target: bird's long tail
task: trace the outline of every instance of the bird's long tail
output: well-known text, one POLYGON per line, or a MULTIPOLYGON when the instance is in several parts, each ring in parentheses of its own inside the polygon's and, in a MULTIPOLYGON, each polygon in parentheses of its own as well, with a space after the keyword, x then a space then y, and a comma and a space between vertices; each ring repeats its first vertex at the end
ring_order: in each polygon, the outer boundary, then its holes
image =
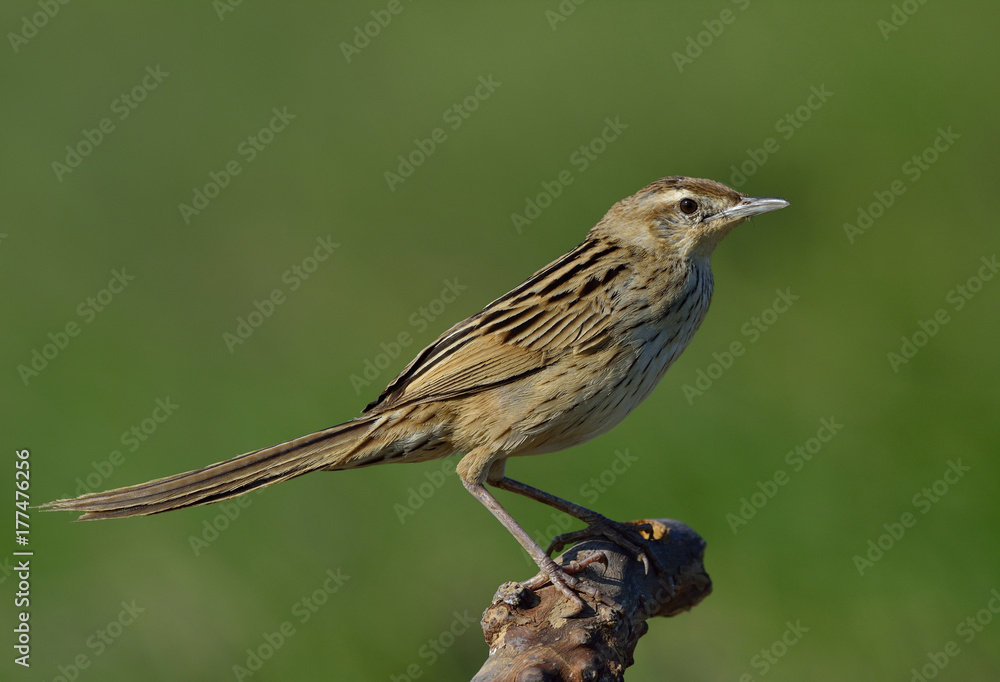
POLYGON ((152 514, 225 500, 253 490, 322 469, 339 469, 378 463, 377 452, 373 452, 368 436, 375 420, 369 416, 358 419, 283 443, 255 451, 196 470, 110 491, 87 494, 76 498, 57 500, 40 506, 47 510, 84 512, 79 520, 88 520, 152 514))

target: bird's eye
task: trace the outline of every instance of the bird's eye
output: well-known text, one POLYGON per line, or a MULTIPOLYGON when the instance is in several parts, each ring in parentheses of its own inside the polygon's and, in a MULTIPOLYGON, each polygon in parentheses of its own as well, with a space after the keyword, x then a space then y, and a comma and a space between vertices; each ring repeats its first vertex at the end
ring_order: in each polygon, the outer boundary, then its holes
POLYGON ((690 198, 683 198, 679 203, 679 207, 682 212, 689 215, 693 213, 698 209, 698 205, 696 201, 690 198))

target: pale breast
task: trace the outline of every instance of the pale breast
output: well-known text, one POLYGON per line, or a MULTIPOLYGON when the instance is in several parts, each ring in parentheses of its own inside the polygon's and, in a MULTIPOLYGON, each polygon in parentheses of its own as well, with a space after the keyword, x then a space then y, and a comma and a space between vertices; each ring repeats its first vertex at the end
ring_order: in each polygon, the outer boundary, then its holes
POLYGON ((608 431, 619 423, 648 396, 687 346, 707 313, 712 293, 711 272, 693 272, 683 292, 658 313, 620 331, 616 345, 589 356, 567 358, 558 369, 559 374, 544 378, 559 388, 547 402, 538 406, 526 420, 521 431, 523 442, 512 455, 526 455, 552 452, 585 442, 608 431))

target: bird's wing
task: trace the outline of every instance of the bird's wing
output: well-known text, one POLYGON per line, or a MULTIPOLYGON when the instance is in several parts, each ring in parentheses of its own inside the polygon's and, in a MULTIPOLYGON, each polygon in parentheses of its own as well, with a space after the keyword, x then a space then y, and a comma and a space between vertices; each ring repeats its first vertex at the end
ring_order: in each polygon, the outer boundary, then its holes
POLYGON ((593 352, 608 343, 612 301, 607 284, 628 272, 624 261, 614 257, 618 247, 588 240, 476 314, 452 327, 422 351, 365 411, 397 407, 415 402, 444 400, 475 393, 524 378, 547 367, 567 353, 593 352))

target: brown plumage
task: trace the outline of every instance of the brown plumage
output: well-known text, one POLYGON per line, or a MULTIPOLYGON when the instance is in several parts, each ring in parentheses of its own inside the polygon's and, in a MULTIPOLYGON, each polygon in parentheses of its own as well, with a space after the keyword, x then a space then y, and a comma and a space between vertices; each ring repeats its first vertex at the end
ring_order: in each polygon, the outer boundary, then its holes
POLYGON ((584 242, 472 316, 452 327, 424 349, 356 420, 200 469, 134 486, 49 503, 43 508, 83 512, 82 520, 144 515, 223 500, 313 471, 347 469, 390 462, 417 462, 465 452, 457 470, 464 484, 515 535, 550 580, 583 606, 570 589, 578 581, 561 571, 485 489, 487 483, 535 498, 596 525, 608 525, 600 515, 504 477, 507 457, 546 453, 577 445, 609 430, 645 399, 691 339, 706 314, 714 287, 709 259, 716 245, 731 229, 751 216, 787 206, 781 198, 749 198, 713 181, 672 176, 657 181, 618 203, 592 228, 584 242))

